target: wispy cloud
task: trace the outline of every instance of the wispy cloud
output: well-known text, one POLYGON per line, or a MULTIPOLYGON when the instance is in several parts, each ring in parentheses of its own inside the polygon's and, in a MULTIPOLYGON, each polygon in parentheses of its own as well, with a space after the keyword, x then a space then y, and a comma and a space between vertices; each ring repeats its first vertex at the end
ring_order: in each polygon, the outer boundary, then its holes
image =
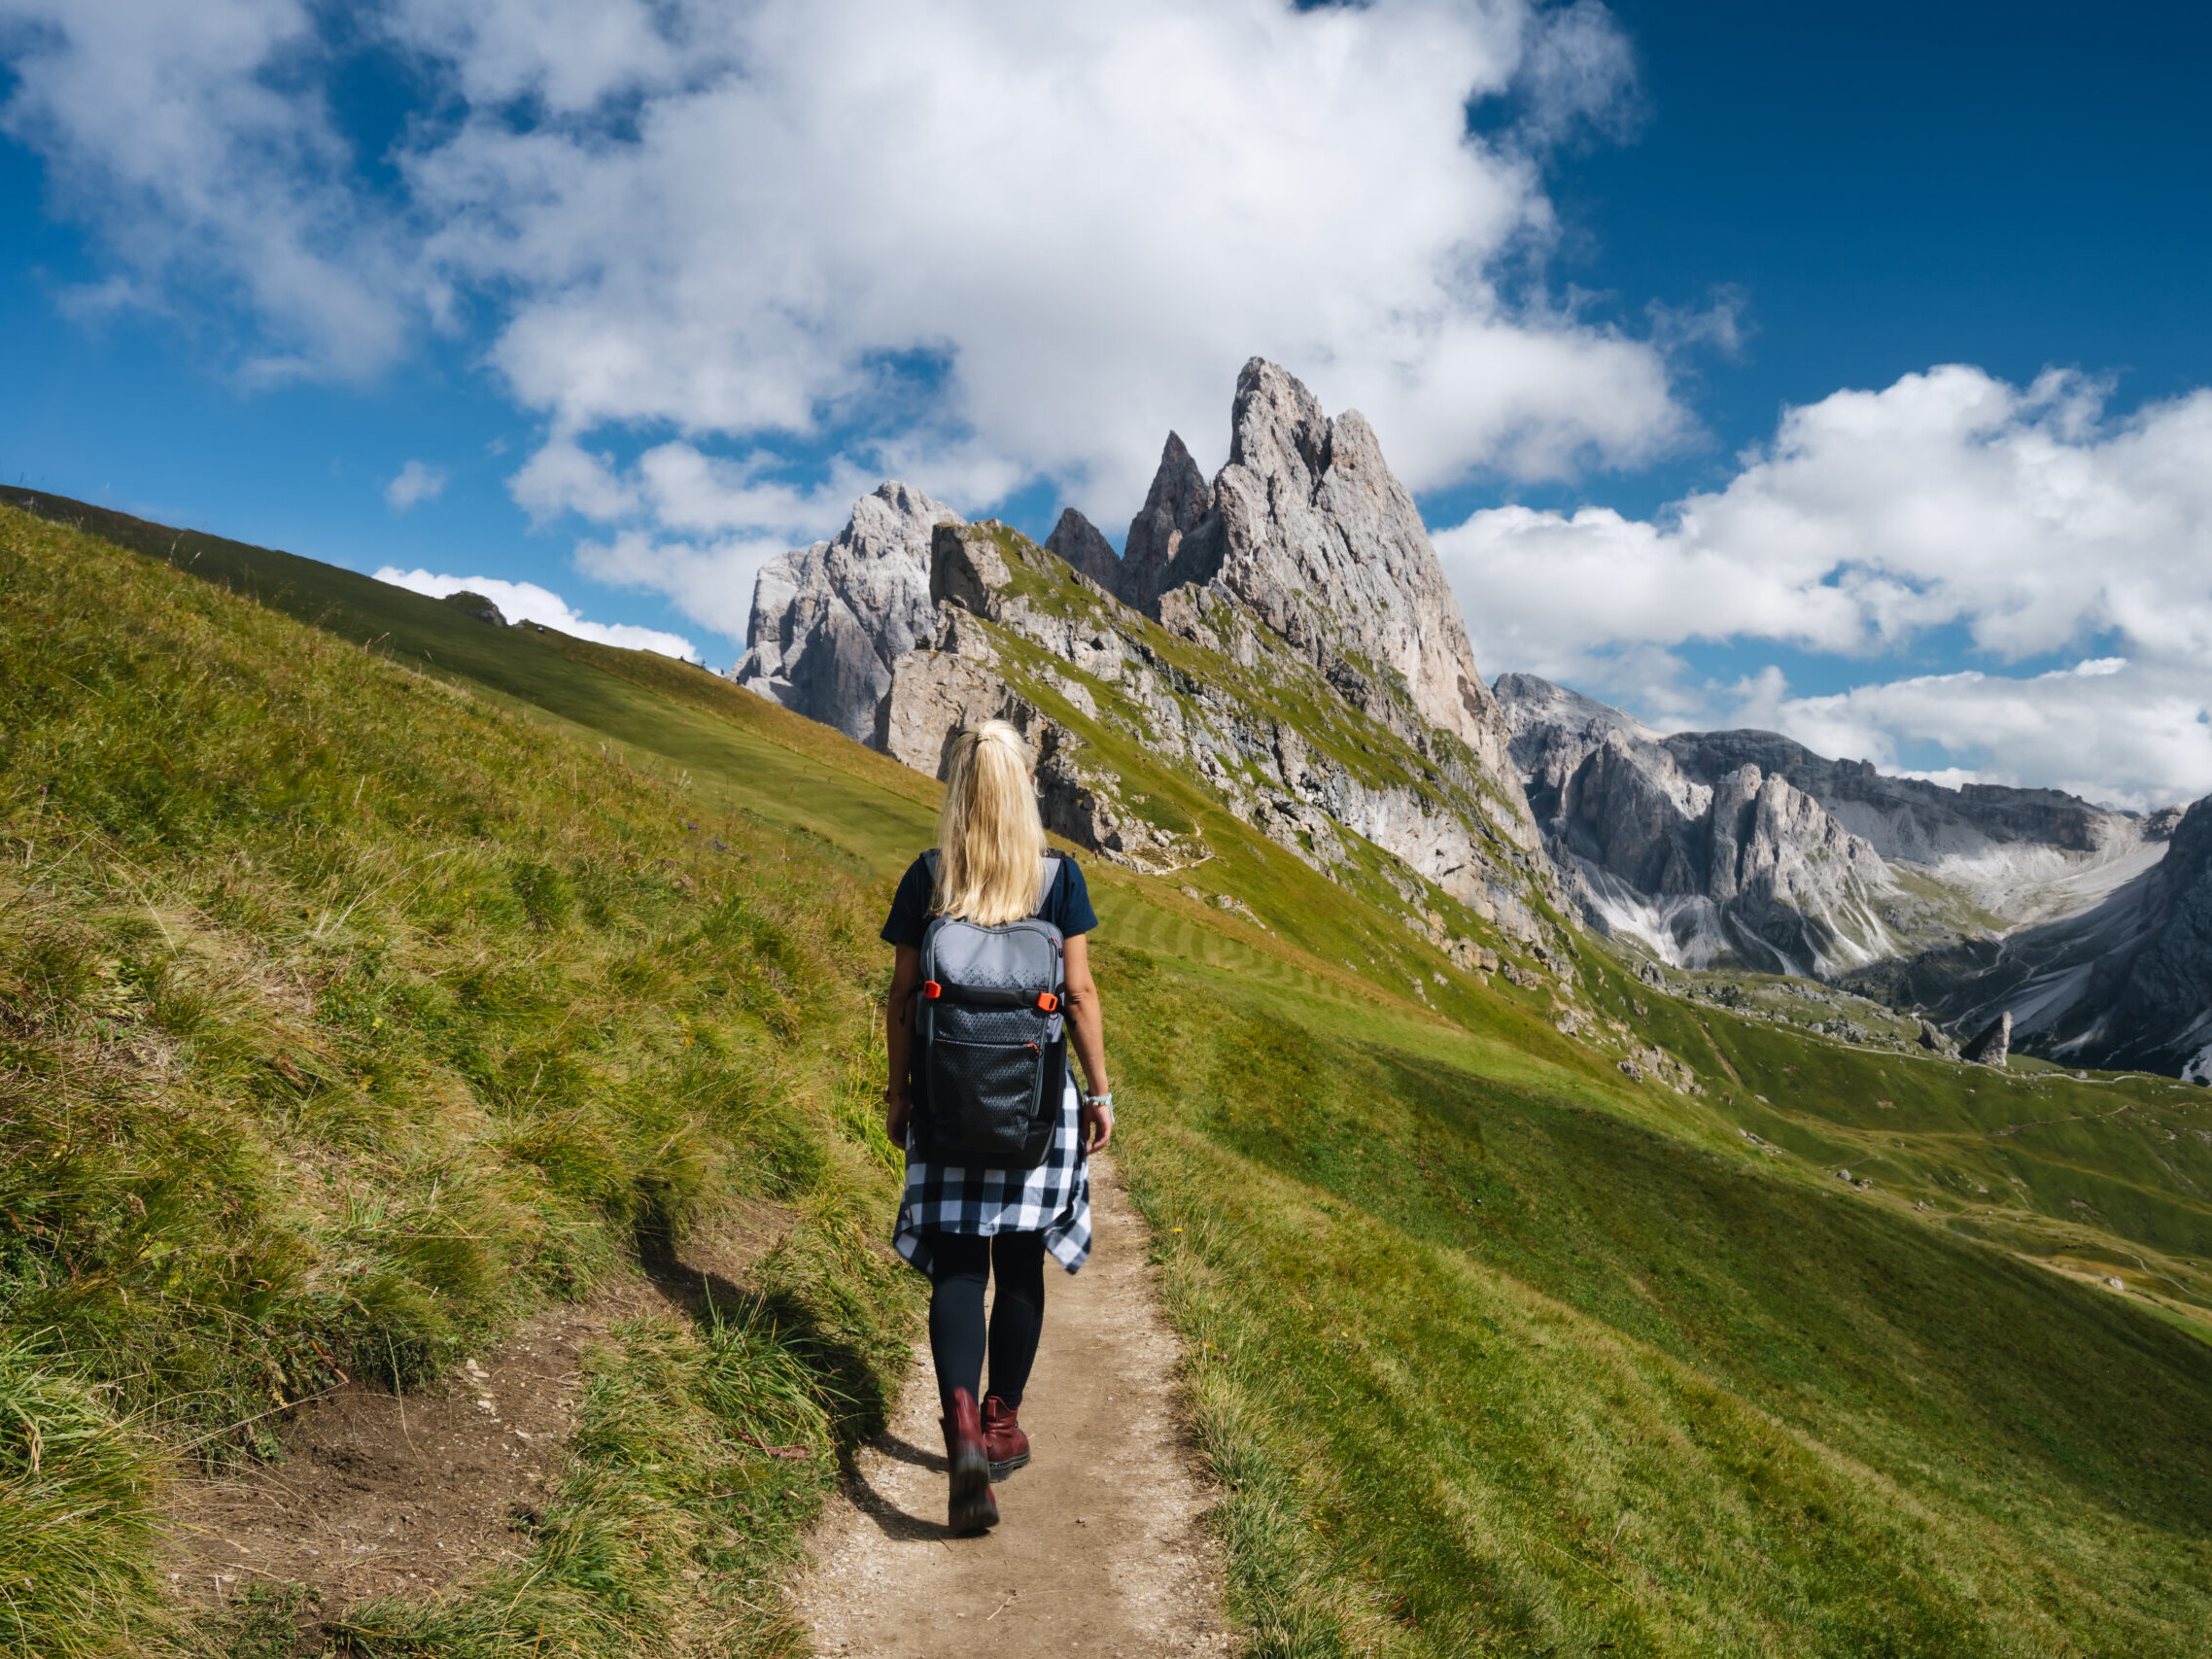
POLYGON ((422 501, 434 499, 442 493, 448 480, 445 471, 418 460, 408 460, 398 473, 386 484, 383 494, 387 503, 396 511, 403 512, 422 501))

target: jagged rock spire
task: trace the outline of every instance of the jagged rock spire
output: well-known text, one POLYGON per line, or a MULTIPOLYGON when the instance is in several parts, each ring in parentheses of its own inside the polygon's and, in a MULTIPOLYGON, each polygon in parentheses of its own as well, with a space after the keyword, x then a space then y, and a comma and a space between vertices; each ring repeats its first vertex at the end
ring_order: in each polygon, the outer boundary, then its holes
POLYGON ((1118 593, 1123 562, 1101 532, 1075 507, 1065 508, 1044 547, 1110 593, 1118 593))
POLYGON ((1214 586, 1242 602, 1316 664, 1385 670, 1402 681, 1421 719, 1463 740, 1499 778, 1510 778, 1507 728, 1474 663, 1463 617, 1410 495, 1391 472, 1372 430, 1356 410, 1331 420, 1309 390, 1277 364, 1255 357, 1240 372, 1233 407, 1229 460, 1206 491, 1181 439, 1171 436, 1144 508, 1132 524, 1122 570, 1123 600, 1158 616, 1162 595, 1189 582, 1214 586))
POLYGON ((1157 612, 1158 595, 1187 581, 1205 578, 1177 570, 1177 559, 1184 539, 1211 512, 1214 493, 1178 433, 1170 432, 1146 501, 1130 526, 1120 570, 1118 595, 1132 605, 1157 612))

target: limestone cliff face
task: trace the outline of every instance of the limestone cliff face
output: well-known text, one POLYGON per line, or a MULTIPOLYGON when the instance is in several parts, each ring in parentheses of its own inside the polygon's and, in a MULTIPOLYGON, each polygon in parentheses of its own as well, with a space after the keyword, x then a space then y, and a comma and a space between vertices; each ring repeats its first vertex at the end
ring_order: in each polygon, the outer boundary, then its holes
POLYGON ((1180 439, 1171 436, 1148 499, 1129 531, 1118 592, 1127 603, 1172 624, 1167 596, 1192 583, 1231 596, 1332 680, 1342 680, 1404 736, 1419 739, 1422 724, 1460 740, 1484 769, 1507 778, 1510 731, 1475 666, 1461 612, 1412 500, 1388 467, 1372 430, 1355 410, 1331 420, 1306 387, 1272 363, 1254 358, 1241 372, 1233 403, 1230 458, 1208 489, 1180 439))
POLYGON ((1889 948, 1880 909, 1893 882, 1872 845, 1853 834, 1786 778, 1746 762, 1711 776, 1685 769, 1668 742, 1618 710, 1531 675, 1501 675, 1497 693, 1515 733, 1511 751, 1549 849, 1595 917, 1610 929, 1639 935, 1666 957, 1688 966, 1729 960, 1784 972, 1823 972, 1864 961, 1889 948))
POLYGON ((928 546, 934 526, 958 520, 953 511, 908 485, 887 481, 858 502, 838 536, 772 559, 757 578, 744 657, 732 674, 738 683, 865 743, 875 734, 879 705, 889 688, 893 665, 933 630, 935 617, 928 590, 928 546))

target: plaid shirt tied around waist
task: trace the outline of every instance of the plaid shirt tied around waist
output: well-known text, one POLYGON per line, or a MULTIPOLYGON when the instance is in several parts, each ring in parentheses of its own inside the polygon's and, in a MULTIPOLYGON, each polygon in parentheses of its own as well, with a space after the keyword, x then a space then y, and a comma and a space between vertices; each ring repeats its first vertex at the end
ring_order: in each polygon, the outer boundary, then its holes
POLYGON ((1047 1250, 1071 1275, 1083 1265, 1089 1253, 1091 1234, 1087 1160, 1081 1142, 1077 1089, 1072 1078, 1066 1084, 1060 1120, 1045 1162, 1033 1170, 972 1168, 936 1162, 908 1152, 906 1181, 892 1241, 894 1249, 914 1267, 927 1276, 932 1261, 931 1234, 938 1231, 985 1236, 1004 1231, 1043 1231, 1047 1250))

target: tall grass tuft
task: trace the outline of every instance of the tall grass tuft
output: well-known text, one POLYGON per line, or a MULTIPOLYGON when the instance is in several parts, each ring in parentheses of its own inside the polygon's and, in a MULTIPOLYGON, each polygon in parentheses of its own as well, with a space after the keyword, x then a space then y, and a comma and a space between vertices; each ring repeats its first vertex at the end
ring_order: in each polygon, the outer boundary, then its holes
POLYGON ((0 1338, 0 1651, 56 1659, 129 1653, 166 1634, 170 1626, 151 1563, 160 1449, 107 1409, 100 1392, 53 1372, 23 1341, 0 1338))

